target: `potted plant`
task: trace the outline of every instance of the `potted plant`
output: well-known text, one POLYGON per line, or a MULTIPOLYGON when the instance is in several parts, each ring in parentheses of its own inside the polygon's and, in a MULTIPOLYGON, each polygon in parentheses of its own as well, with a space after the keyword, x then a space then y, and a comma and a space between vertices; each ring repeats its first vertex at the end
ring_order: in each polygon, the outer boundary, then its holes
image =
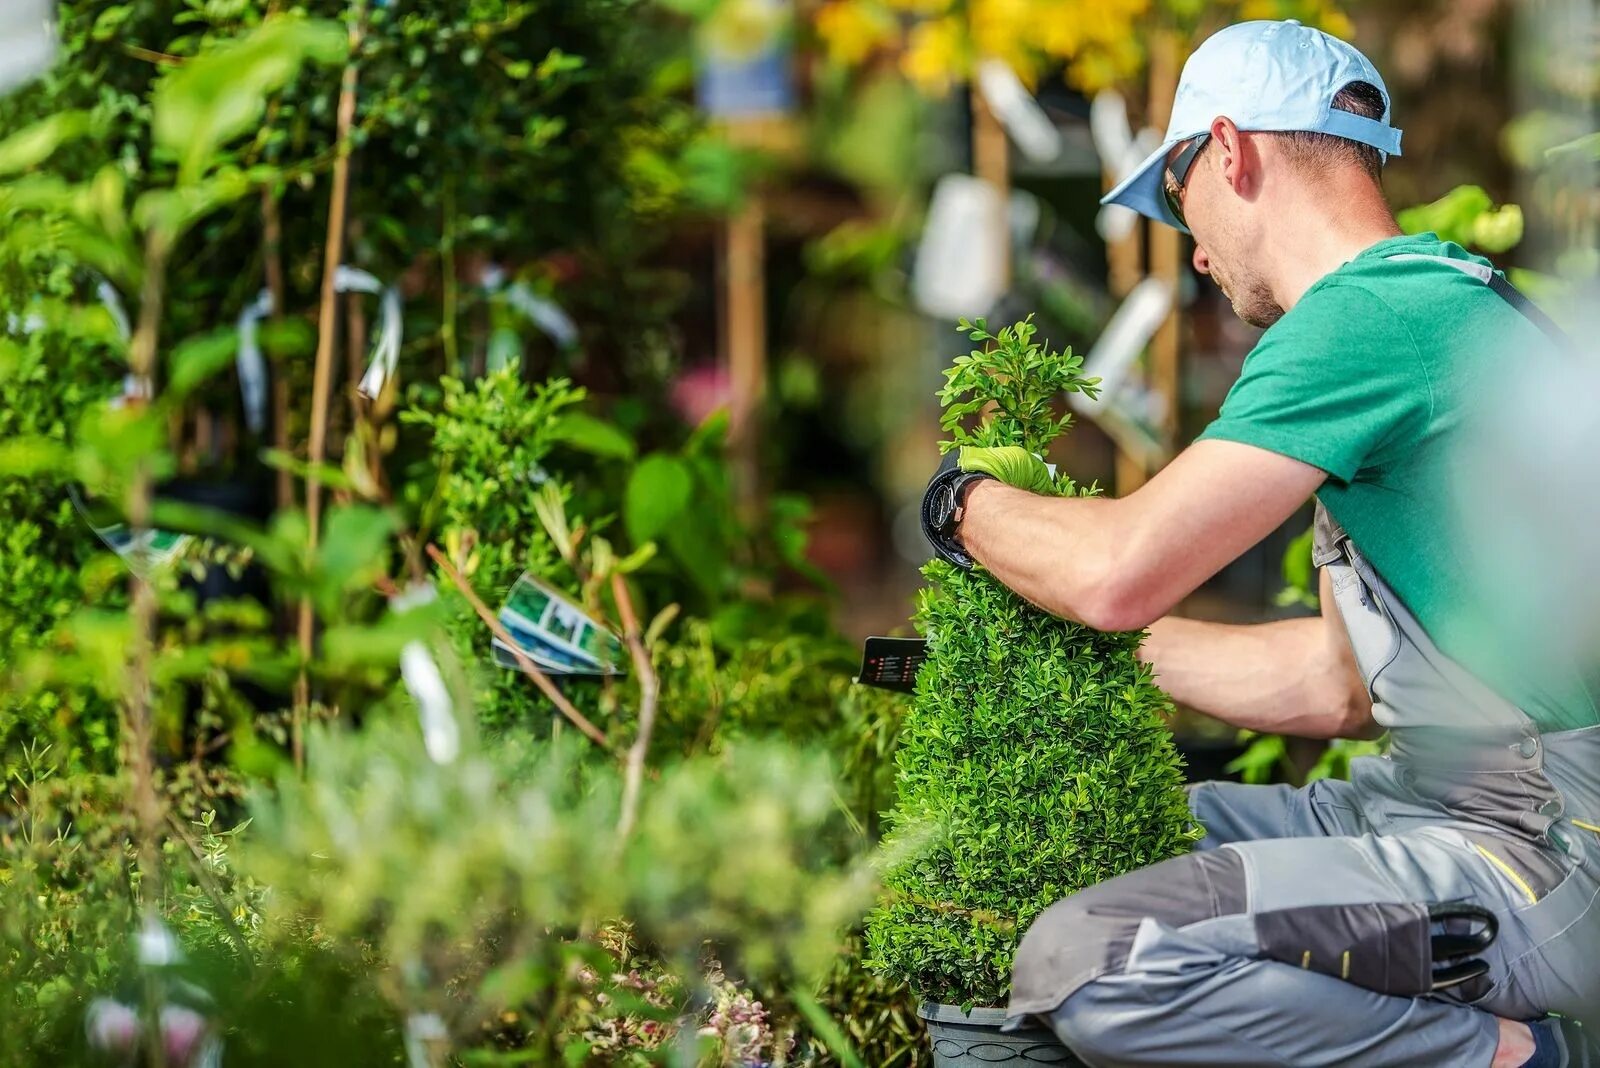
MULTIPOLYGON (((922 569, 929 585, 919 595, 916 622, 929 643, 897 750, 897 803, 889 818, 890 837, 907 843, 885 875, 886 896, 868 921, 869 954, 875 967, 906 982, 922 1001, 937 1066, 1002 1062, 1071 1063, 1070 1054, 1042 1029, 1001 1033, 1012 961, 1020 935, 1041 911, 1073 891, 1186 851, 1196 836, 1183 789, 1182 766, 1162 717, 1171 704, 1136 654, 1141 633, 1105 633, 1046 614, 1014 594, 980 567, 968 572, 936 559, 922 569)), ((1052 408, 1059 393, 1094 391, 1095 382, 1082 376, 1082 358, 1035 343, 1031 320, 994 333, 963 320, 960 326, 979 347, 955 360, 942 393, 944 447, 1019 445, 1041 455, 1070 424, 1052 408)), ((1058 473, 1053 488, 1061 496, 1089 496, 1099 492, 1058 473)))

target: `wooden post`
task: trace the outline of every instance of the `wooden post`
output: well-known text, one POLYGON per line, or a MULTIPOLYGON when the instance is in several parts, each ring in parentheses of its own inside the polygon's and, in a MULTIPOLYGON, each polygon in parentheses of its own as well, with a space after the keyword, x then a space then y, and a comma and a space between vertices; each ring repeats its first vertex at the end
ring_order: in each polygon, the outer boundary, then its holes
MULTIPOLYGON (((1178 303, 1176 297, 1181 276, 1182 235, 1171 227, 1158 225, 1151 227, 1150 250, 1151 274, 1166 284, 1174 296, 1168 315, 1153 337, 1150 352, 1150 381, 1155 393, 1166 401, 1163 417, 1156 430, 1162 445, 1170 451, 1176 445, 1181 388, 1181 380, 1178 303)), ((1168 30, 1160 32, 1153 43, 1151 61, 1151 121, 1156 128, 1165 129, 1168 124, 1179 72, 1179 45, 1175 32, 1168 30)))
POLYGON ((752 519, 759 503, 760 406, 766 388, 766 330, 764 252, 765 208, 761 193, 753 189, 744 205, 726 223, 722 256, 723 289, 721 338, 730 391, 729 420, 729 447, 734 469, 736 496, 742 515, 752 519))
MULTIPOLYGON (((1108 287, 1112 297, 1120 303, 1137 284, 1143 272, 1143 246, 1146 224, 1142 216, 1135 221, 1128 234, 1120 239, 1107 244, 1108 271, 1108 287)), ((1126 496, 1142 486, 1146 479, 1145 467, 1141 459, 1119 446, 1114 457, 1114 477, 1117 496, 1126 496)), ((1116 179, 1115 175, 1108 173, 1105 182, 1106 192, 1111 189, 1116 179)), ((1138 378, 1139 370, 1135 367, 1128 370, 1129 379, 1138 378)))
POLYGON ((999 243, 1002 293, 1010 287, 1012 251, 1008 208, 1010 188, 1009 147, 1008 136, 984 96, 980 85, 975 78, 970 87, 973 171, 976 177, 990 184, 999 193, 1000 217, 993 222, 999 243))

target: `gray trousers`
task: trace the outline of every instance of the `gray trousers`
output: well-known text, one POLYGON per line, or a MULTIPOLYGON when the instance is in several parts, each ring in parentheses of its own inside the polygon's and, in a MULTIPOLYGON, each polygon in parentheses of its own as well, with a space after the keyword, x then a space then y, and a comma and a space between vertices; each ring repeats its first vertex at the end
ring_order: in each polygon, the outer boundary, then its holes
MULTIPOLYGON (((1554 1009, 1592 1018, 1600 1009, 1600 914, 1592 910, 1600 883, 1582 851, 1600 855, 1600 837, 1562 864, 1500 835, 1476 836, 1449 819, 1374 819, 1369 797, 1352 782, 1320 782, 1306 788, 1206 783, 1191 789, 1191 805, 1208 834, 1196 852, 1125 875, 1066 898, 1037 918, 1018 950, 1010 1015, 1015 1024, 1030 1015, 1041 1017, 1090 1068, 1121 1066, 1457 1066, 1487 1068, 1497 1047, 1497 1016, 1530 1020, 1554 1009), (1432 968, 1427 905, 1464 901, 1489 908, 1500 920, 1499 938, 1479 956, 1490 964, 1489 976, 1438 994, 1428 993, 1432 968)), ((1387 779, 1391 770, 1384 761, 1365 769, 1387 779)))

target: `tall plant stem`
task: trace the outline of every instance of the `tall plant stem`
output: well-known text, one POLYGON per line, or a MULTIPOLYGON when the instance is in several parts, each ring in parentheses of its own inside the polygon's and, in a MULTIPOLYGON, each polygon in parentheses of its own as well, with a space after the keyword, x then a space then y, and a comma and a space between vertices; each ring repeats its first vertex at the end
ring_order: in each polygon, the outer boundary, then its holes
POLYGON ((612 591, 623 626, 623 637, 631 655, 640 690, 639 720, 636 737, 626 756, 624 786, 618 828, 618 843, 625 841, 636 821, 645 762, 652 736, 659 693, 659 682, 647 649, 644 645, 637 616, 625 578, 621 573, 612 573, 611 578, 612 591))
MULTIPOLYGON (((150 676, 156 614, 156 593, 147 575, 136 569, 133 574, 130 613, 133 635, 128 677, 127 718, 128 731, 127 756, 132 774, 132 801, 139 827, 140 897, 147 905, 161 887, 159 839, 163 816, 155 783, 150 676)), ((129 350, 129 368, 136 381, 147 391, 153 381, 164 290, 164 270, 171 245, 163 236, 152 234, 146 241, 145 271, 138 322, 129 350)), ((153 476, 149 458, 141 456, 136 463, 127 505, 128 524, 135 533, 148 529, 153 495, 153 476)))
POLYGON ((567 699, 553 683, 521 649, 501 624, 498 618, 485 604, 444 553, 431 543, 427 548, 428 555, 464 597, 491 631, 512 653, 521 669, 576 728, 592 741, 609 752, 613 750, 605 735, 567 699))
MULTIPOLYGON (((315 356, 308 452, 309 466, 307 485, 308 555, 317 549, 320 528, 321 492, 320 466, 324 458, 338 307, 335 277, 343 257, 346 209, 348 201, 351 145, 349 136, 355 115, 358 74, 358 52, 364 33, 365 0, 355 0, 349 31, 349 58, 343 74, 336 119, 336 140, 339 147, 333 173, 319 309, 318 344, 315 356)), ((300 602, 298 633, 302 664, 296 687, 292 724, 292 750, 297 771, 304 767, 304 729, 310 703, 309 667, 315 622, 309 597, 300 602)))

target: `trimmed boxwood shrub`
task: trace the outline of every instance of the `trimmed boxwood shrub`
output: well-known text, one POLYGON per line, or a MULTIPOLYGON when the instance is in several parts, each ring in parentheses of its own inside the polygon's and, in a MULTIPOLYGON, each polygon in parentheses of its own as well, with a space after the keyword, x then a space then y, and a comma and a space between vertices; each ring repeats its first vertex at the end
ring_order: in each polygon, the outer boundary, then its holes
MULTIPOLYGON (((1172 706, 1135 653, 1143 634, 1101 632, 1036 610, 981 568, 968 572, 936 559, 922 570, 929 583, 919 597, 917 621, 929 644, 897 752, 897 805, 889 816, 890 837, 906 847, 886 874, 886 898, 868 921, 869 952, 875 967, 907 982, 920 997, 949 1004, 1003 1005, 1019 935, 1042 910, 1073 891, 1186 851, 1195 836, 1182 784, 1181 765, 1162 717, 1172 706)), ((1094 381, 1081 377, 1082 358, 1035 343, 1033 323, 1024 321, 991 336, 981 322, 961 325, 980 348, 956 360, 942 394, 946 447, 1020 445, 1041 455, 1070 422, 1054 414, 1052 403, 1062 391, 1094 392, 1094 381)), ((1090 496, 1098 491, 1058 474, 1054 491, 1063 496, 1090 496)))

